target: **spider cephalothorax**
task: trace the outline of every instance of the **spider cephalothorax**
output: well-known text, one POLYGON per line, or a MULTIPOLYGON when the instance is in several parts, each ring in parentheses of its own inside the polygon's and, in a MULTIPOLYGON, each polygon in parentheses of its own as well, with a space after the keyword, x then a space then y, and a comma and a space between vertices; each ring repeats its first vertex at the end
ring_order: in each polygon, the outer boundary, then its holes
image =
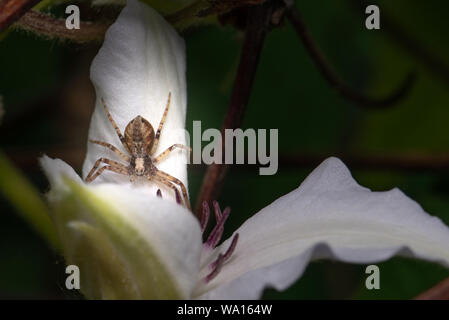
POLYGON ((166 185, 174 191, 176 196, 177 202, 181 202, 181 197, 179 191, 175 185, 180 186, 186 207, 191 210, 186 188, 183 183, 178 179, 158 169, 155 165, 176 148, 190 150, 190 148, 181 144, 174 144, 168 148, 157 157, 153 157, 158 145, 162 128, 166 118, 170 103, 171 95, 169 92, 167 104, 156 134, 149 121, 142 117, 138 116, 131 120, 126 127, 123 135, 110 114, 106 105, 103 99, 101 99, 107 116, 117 134, 125 149, 130 155, 126 155, 114 146, 105 142, 94 140, 90 140, 90 142, 101 145, 110 149, 127 162, 127 165, 105 158, 101 158, 97 160, 85 180, 89 183, 95 179, 105 170, 109 170, 121 174, 130 176, 130 181, 134 181, 135 177, 144 177, 150 180, 166 185), (107 164, 96 171, 101 162, 107 164))

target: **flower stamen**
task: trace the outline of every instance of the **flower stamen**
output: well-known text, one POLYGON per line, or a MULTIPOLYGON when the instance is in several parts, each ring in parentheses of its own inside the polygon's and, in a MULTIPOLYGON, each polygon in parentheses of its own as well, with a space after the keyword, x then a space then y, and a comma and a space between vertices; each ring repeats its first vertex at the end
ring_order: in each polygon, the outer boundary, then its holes
POLYGON ((202 233, 204 234, 205 229, 208 223, 210 215, 210 210, 208 205, 206 201, 204 201, 202 205, 202 212, 200 224, 202 233))
MULTIPOLYGON (((222 212, 217 200, 212 202, 216 220, 216 224, 209 235, 203 246, 212 249, 214 249, 220 241, 222 237, 224 230, 224 225, 226 221, 230 214, 230 208, 226 207, 222 212)), ((239 235, 237 232, 233 237, 230 245, 224 254, 220 253, 218 254, 217 259, 210 264, 209 267, 211 271, 208 275, 204 277, 205 283, 209 282, 218 275, 221 270, 222 266, 229 260, 235 250, 238 241, 239 235)), ((202 205, 202 213, 200 221, 201 231, 202 229, 203 234, 205 230, 210 217, 210 210, 209 206, 205 200, 202 205)))
POLYGON ((221 215, 219 220, 218 220, 216 225, 211 232, 205 244, 206 245, 210 247, 215 248, 218 243, 221 239, 224 229, 224 225, 230 213, 230 209, 228 206, 221 215))
POLYGON ((216 221, 220 221, 222 216, 222 214, 221 209, 218 203, 219 202, 215 200, 211 203, 213 204, 216 220, 216 221))
POLYGON ((206 282, 207 283, 209 282, 216 277, 221 270, 222 267, 225 261, 224 260, 224 255, 220 254, 219 254, 214 267, 213 269, 204 279, 206 282))
MULTIPOLYGON (((223 256, 223 262, 225 262, 229 260, 235 249, 238 241, 239 235, 240 234, 236 233, 233 238, 230 245, 223 256)), ((216 267, 219 261, 218 257, 212 264, 211 262, 210 268, 212 268, 212 269, 216 267)))

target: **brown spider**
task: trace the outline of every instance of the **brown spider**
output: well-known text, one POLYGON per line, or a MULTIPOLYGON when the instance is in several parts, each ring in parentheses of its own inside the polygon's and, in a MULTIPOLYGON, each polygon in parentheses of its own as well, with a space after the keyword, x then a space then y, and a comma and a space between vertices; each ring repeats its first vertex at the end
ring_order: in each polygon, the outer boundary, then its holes
POLYGON ((92 143, 107 147, 128 163, 127 165, 105 158, 101 158, 97 160, 85 180, 87 184, 91 182, 95 179, 105 170, 109 170, 120 174, 129 175, 132 183, 136 177, 143 177, 161 183, 174 190, 177 202, 181 204, 181 198, 178 190, 175 185, 177 185, 181 188, 185 204, 190 211, 191 209, 186 188, 180 180, 162 171, 157 169, 155 165, 168 155, 176 148, 184 149, 190 152, 190 148, 181 144, 174 144, 168 148, 157 157, 152 157, 157 148, 162 128, 166 118, 170 103, 171 95, 169 92, 167 104, 158 128, 156 135, 151 124, 145 119, 139 115, 129 122, 125 129, 124 136, 122 135, 120 130, 110 114, 103 98, 101 100, 108 118, 115 130, 126 151, 129 151, 130 156, 123 153, 116 147, 108 143, 95 140, 88 140, 92 143), (102 167, 94 174, 95 170, 99 167, 100 163, 104 163, 108 165, 102 167))

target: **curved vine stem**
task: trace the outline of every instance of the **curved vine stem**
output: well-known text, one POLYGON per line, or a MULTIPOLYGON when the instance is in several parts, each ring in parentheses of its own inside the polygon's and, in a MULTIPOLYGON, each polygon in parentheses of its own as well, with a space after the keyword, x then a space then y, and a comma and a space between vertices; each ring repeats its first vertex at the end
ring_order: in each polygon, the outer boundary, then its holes
POLYGON ((42 0, 0 0, 0 33, 7 29, 11 25, 18 20, 30 9, 42 0))
POLYGON ((80 23, 80 29, 66 29, 65 20, 54 18, 49 15, 31 10, 20 19, 20 20, 16 22, 15 26, 34 33, 38 35, 50 38, 55 38, 63 40, 67 40, 78 43, 99 42, 103 40, 106 31, 112 22, 106 23, 97 23, 82 21, 80 23))
POLYGON ((293 1, 291 0, 285 0, 287 7, 286 15, 293 26, 309 55, 315 64, 317 68, 323 76, 327 82, 339 92, 341 96, 353 102, 362 107, 378 109, 389 107, 403 99, 409 92, 415 80, 415 75, 412 73, 406 76, 405 80, 398 86, 398 88, 388 95, 384 97, 370 97, 362 93, 347 86, 339 77, 327 61, 322 53, 312 38, 307 27, 293 1))
MULTIPOLYGON (((264 4, 252 7, 249 10, 246 33, 239 64, 228 108, 222 127, 222 137, 224 137, 224 129, 234 129, 241 126, 244 113, 250 97, 251 91, 264 42, 266 34, 268 30, 272 11, 271 0, 264 4)), ((222 182, 227 170, 227 164, 211 164, 207 168, 196 204, 194 211, 199 218, 202 211, 202 203, 216 200, 220 190, 222 182)), ((225 147, 224 140, 221 148, 225 147)), ((223 156, 226 153, 222 152, 223 156)))
POLYGON ((449 300, 449 278, 446 278, 446 279, 442 281, 433 287, 414 298, 416 300, 449 300))

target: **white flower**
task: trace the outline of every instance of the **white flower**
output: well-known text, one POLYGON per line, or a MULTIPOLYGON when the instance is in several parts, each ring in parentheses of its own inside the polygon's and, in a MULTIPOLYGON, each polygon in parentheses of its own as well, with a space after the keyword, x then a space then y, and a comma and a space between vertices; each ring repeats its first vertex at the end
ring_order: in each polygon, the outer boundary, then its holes
MULTIPOLYGON (((160 139, 156 155, 175 143, 186 144, 185 128, 186 108, 185 53, 184 42, 172 28, 156 12, 145 5, 134 0, 123 10, 118 19, 107 31, 104 44, 91 65, 91 78, 96 90, 96 106, 90 123, 89 139, 98 140, 110 143, 125 152, 123 147, 113 127, 107 117, 100 98, 103 98, 114 120, 123 134, 124 129, 129 122, 138 115, 148 120, 156 131, 164 111, 169 93, 171 93, 171 101, 160 139)), ((158 168, 179 179, 187 186, 187 152, 176 150, 158 164, 158 168)), ((88 143, 87 155, 83 165, 83 176, 86 177, 96 161, 101 157, 122 161, 115 153, 100 145, 88 143)), ((93 182, 113 182, 123 184, 130 184, 129 177, 105 172, 93 182)), ((155 196, 157 188, 162 189, 164 196, 174 198, 173 193, 163 186, 153 184, 146 184, 146 191, 155 196)))
MULTIPOLYGON (((285 289, 299 278, 310 260, 328 258, 355 263, 373 263, 388 259, 394 255, 412 256, 449 266, 449 229, 437 218, 429 215, 415 202, 396 189, 386 192, 373 192, 358 185, 342 162, 334 157, 326 160, 295 190, 272 203, 244 223, 231 238, 216 247, 229 211, 218 212, 219 225, 206 243, 202 243, 202 227, 191 212, 176 203, 170 190, 163 190, 163 199, 156 197, 156 188, 163 188, 151 182, 129 183, 129 177, 106 171, 90 185, 85 184, 72 168, 60 160, 43 157, 41 163, 51 183, 49 198, 53 208, 52 217, 59 234, 67 264, 78 264, 81 274, 81 290, 87 298, 124 299, 180 298, 187 299, 209 298, 240 299, 259 298, 264 288, 285 289)), ((134 116, 141 115, 156 126, 162 114, 168 93, 172 92, 172 103, 161 137, 159 151, 174 143, 186 143, 183 131, 186 111, 185 60, 183 42, 171 27, 151 8, 134 0, 130 0, 116 22, 107 33, 104 45, 93 62, 91 74, 97 93, 97 102, 88 138, 111 143, 125 152, 100 103, 103 96, 121 131, 134 116)), ((158 167, 186 183, 186 154, 181 151, 173 153, 158 167)), ((90 143, 83 169, 84 177, 99 157, 120 161, 115 154, 100 146, 90 143)))

